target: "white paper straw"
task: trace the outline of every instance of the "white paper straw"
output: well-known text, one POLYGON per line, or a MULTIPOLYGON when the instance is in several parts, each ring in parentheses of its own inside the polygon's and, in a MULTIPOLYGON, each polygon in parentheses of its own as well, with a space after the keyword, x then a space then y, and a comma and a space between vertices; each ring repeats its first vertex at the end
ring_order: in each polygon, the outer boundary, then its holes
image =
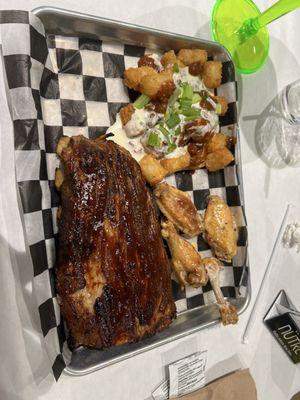
POLYGON ((253 327, 253 324, 255 320, 255 316, 257 312, 258 307, 260 303, 259 301, 264 288, 265 282, 267 281, 273 266, 274 260, 275 260, 278 248, 278 245, 282 237, 283 233, 285 229, 286 222, 289 212, 293 205, 289 204, 284 215, 276 240, 274 244, 270 258, 262 280, 251 312, 247 323, 245 329, 242 340, 242 343, 247 344, 249 343, 249 339, 250 333, 253 327))

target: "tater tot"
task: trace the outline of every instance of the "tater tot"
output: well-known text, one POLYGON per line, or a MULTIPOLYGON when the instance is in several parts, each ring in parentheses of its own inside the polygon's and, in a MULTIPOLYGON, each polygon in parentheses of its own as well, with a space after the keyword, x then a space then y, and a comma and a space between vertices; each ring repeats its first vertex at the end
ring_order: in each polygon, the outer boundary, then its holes
POLYGON ((135 110, 133 105, 132 104, 128 104, 120 109, 120 116, 122 123, 123 126, 127 124, 131 119, 131 117, 135 110))
POLYGON ((185 66, 177 57, 174 51, 175 50, 171 50, 165 53, 164 53, 161 59, 161 64, 162 64, 164 68, 172 67, 174 64, 178 64, 178 68, 179 66, 180 68, 185 66))
POLYGON ((207 88, 216 88, 220 86, 221 85, 222 73, 222 63, 219 61, 207 61, 203 66, 202 79, 204 83, 207 88))
POLYGON ((167 171, 168 175, 174 173, 174 172, 184 170, 188 168, 190 164, 191 158, 190 154, 187 152, 181 156, 172 158, 165 158, 160 161, 160 163, 165 170, 167 171))
POLYGON ((215 102, 221 105, 221 110, 220 114, 221 116, 225 115, 228 109, 228 104, 227 99, 223 96, 215 96, 214 99, 215 102))
POLYGON ((135 90, 138 91, 140 90, 140 84, 143 77, 149 75, 156 75, 157 73, 153 68, 146 66, 141 66, 143 67, 129 68, 124 71, 124 83, 127 87, 135 90))
POLYGON ((142 78, 140 84, 140 89, 139 87, 140 92, 148 96, 152 99, 156 97, 163 83, 169 82, 173 82, 172 75, 172 71, 168 69, 158 73, 157 73, 153 75, 147 75, 142 78))
POLYGON ((161 165, 159 160, 155 158, 152 154, 146 154, 139 162, 139 164, 141 168, 142 174, 147 182, 152 186, 154 186, 162 180, 168 173, 168 171, 161 165))
POLYGON ((227 147, 227 137, 225 134, 219 133, 214 133, 206 145, 206 149, 207 153, 211 153, 222 148, 227 147))
POLYGON ((205 164, 208 171, 213 172, 222 169, 235 159, 233 155, 227 147, 223 148, 219 149, 207 155, 205 164))
POLYGON ((161 64, 162 64, 164 68, 174 65, 177 61, 177 58, 175 53, 174 50, 167 51, 169 52, 164 53, 161 59, 161 64))
POLYGON ((200 62, 198 63, 204 64, 207 60, 207 54, 206 50, 198 49, 181 49, 178 53, 177 57, 183 64, 187 66, 193 63, 200 62))

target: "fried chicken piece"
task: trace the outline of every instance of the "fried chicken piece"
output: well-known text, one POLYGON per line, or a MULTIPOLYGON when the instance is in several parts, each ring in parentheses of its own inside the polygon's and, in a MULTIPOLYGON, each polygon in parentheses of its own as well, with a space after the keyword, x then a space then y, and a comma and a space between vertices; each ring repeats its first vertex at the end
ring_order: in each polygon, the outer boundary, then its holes
POLYGON ((135 111, 135 109, 133 105, 132 104, 128 104, 120 109, 120 116, 122 123, 123 126, 127 124, 131 119, 132 116, 135 111))
POLYGON ((223 294, 220 287, 219 280, 219 275, 221 268, 222 270, 222 265, 218 259, 214 258, 204 258, 203 261, 208 277, 215 295, 219 309, 221 318, 223 325, 234 324, 238 323, 238 317, 236 307, 224 298, 223 294))
POLYGON ((166 240, 170 249, 174 271, 180 284, 181 284, 182 288, 187 284, 197 287, 207 284, 208 279, 206 271, 203 265, 201 256, 194 247, 194 246, 184 239, 179 236, 172 222, 168 221, 162 223, 162 235, 166 240))
POLYGON ((154 191, 154 195, 158 206, 161 211, 167 218, 170 221, 174 224, 176 228, 183 232, 190 237, 198 236, 202 230, 202 221, 193 202, 188 194, 164 182, 157 185, 154 191))
POLYGON ((160 162, 164 169, 168 171, 168 175, 169 175, 175 172, 180 171, 187 169, 190 164, 190 157, 191 159, 189 152, 186 152, 186 153, 180 156, 171 158, 163 158, 160 162))
MULTIPOLYGON (((173 80, 173 76, 172 69, 166 69, 159 73, 153 70, 156 73, 143 76, 140 82, 139 89, 140 92, 148 96, 152 99, 164 97, 164 98, 168 98, 174 91, 175 87, 173 80)), ((146 68, 145 66, 141 68, 146 68)))
POLYGON ((222 75, 222 63, 219 61, 208 61, 203 65, 202 78, 202 79, 206 87, 211 89, 219 87, 221 85, 222 75))
POLYGON ((133 67, 129 68, 124 71, 124 83, 128 88, 133 89, 137 91, 140 91, 140 87, 142 78, 146 76, 149 76, 157 74, 157 71, 152 68, 148 66, 143 66, 141 67, 133 67))
POLYGON ((146 154, 139 162, 143 176, 146 180, 151 186, 154 186, 162 180, 168 173, 168 172, 161 164, 159 160, 155 158, 152 154, 146 154))
POLYGON ((205 165, 208 171, 213 172, 222 169, 226 166, 230 164, 234 159, 234 157, 230 150, 226 147, 223 147, 211 153, 210 153, 206 156, 205 165))
POLYGON ((208 204, 204 218, 204 238, 213 249, 217 258, 227 262, 231 262, 233 256, 235 256, 237 251, 237 226, 231 210, 221 197, 212 194, 209 198, 208 204))
POLYGON ((193 63, 199 62, 202 66, 207 60, 207 54, 206 50, 198 49, 181 49, 178 53, 177 57, 184 65, 188 66, 193 63))

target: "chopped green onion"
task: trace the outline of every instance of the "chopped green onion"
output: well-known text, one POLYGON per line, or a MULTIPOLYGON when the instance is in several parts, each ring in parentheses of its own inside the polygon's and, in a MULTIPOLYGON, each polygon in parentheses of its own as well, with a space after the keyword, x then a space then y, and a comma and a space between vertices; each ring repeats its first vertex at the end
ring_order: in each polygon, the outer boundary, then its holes
POLYGON ((170 133, 162 124, 161 126, 160 124, 159 129, 167 139, 169 139, 169 135, 170 133))
POLYGON ((174 151, 177 147, 178 146, 174 143, 170 143, 168 147, 168 153, 170 153, 174 151))
POLYGON ((176 135, 174 136, 179 136, 181 132, 181 128, 179 125, 176 129, 174 134, 176 135))
POLYGON ((158 135, 159 134, 157 134, 153 132, 152 131, 149 135, 148 139, 147 144, 152 147, 160 147, 161 143, 161 141, 158 135))
POLYGON ((137 109, 141 109, 143 108, 150 102, 150 98, 147 96, 143 94, 141 94, 133 104, 133 106, 137 109))
POLYGON ((175 113, 173 113, 169 115, 168 119, 166 119, 166 124, 168 127, 169 128, 173 128, 179 124, 180 122, 180 117, 175 113))
POLYGON ((179 73, 179 67, 177 63, 176 62, 173 66, 173 72, 175 73, 179 73))
POLYGON ((200 116, 200 110, 195 108, 184 108, 182 109, 181 110, 181 114, 187 117, 192 117, 196 118, 200 116))
POLYGON ((192 102, 194 104, 200 101, 201 98, 199 94, 198 93, 194 93, 193 95, 192 102))
POLYGON ((180 90, 179 88, 176 88, 170 97, 168 102, 168 106, 171 107, 175 104, 179 96, 181 91, 180 90))
POLYGON ((197 115, 193 115, 185 117, 185 122, 192 121, 200 117, 198 116, 200 115, 195 116, 197 115))
POLYGON ((193 96, 193 90, 192 86, 185 82, 182 86, 183 91, 182 92, 182 97, 183 99, 187 99, 192 100, 193 96))
POLYGON ((180 104, 181 108, 186 107, 191 107, 192 105, 192 101, 188 99, 180 99, 180 104))
POLYGON ((216 114, 220 115, 222 111, 222 107, 221 104, 217 103, 216 106, 215 110, 216 114))

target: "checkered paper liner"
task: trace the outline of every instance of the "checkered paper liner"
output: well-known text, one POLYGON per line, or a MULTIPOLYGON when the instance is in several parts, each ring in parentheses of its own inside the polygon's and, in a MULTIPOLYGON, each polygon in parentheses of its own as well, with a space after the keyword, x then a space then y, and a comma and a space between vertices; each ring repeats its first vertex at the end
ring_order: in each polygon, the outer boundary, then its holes
MULTIPOLYGON (((70 360, 70 352, 67 345, 65 330, 56 296, 54 269, 57 234, 56 214, 60 199, 54 185, 55 168, 60 164, 54 150, 61 135, 71 136, 81 134, 92 139, 104 133, 113 122, 119 109, 130 101, 128 92, 122 82, 123 69, 137 65, 138 58, 148 51, 141 47, 75 37, 45 36, 44 28, 39 19, 30 13, 21 11, 2 11, 0 16, 3 57, 8 88, 7 95, 14 127, 15 164, 17 181, 23 209, 19 210, 24 218, 25 230, 33 265, 33 287, 38 305, 42 331, 55 378, 57 379, 70 360)), ((236 162, 221 171, 210 173, 203 169, 193 173, 181 172, 169 177, 168 182, 189 193, 200 213, 205 210, 208 195, 219 194, 231 208, 236 217, 239 231, 238 251, 231 264, 226 264, 220 275, 221 289, 226 297, 235 298, 244 296, 248 278, 247 245, 247 231, 240 189, 238 145, 236 148, 236 162)), ((225 95, 229 102, 228 114, 220 118, 221 132, 237 135, 236 84, 232 62, 225 61, 222 69, 223 75, 221 87, 216 90, 217 95, 225 95)), ((176 280, 171 280, 178 313, 215 302, 215 298, 210 284, 198 289, 188 287, 182 291, 176 280)), ((211 255, 209 247, 200 236, 189 241, 196 244, 203 257, 211 255)))

